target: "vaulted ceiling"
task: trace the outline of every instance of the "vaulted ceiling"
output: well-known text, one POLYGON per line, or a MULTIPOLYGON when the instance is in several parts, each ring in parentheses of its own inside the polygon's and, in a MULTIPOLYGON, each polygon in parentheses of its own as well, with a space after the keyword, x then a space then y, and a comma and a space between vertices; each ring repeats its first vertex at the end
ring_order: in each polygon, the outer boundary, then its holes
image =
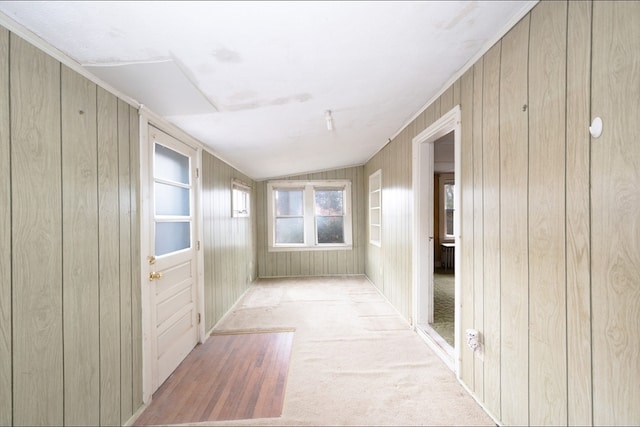
POLYGON ((255 180, 363 164, 392 138, 461 71, 493 44, 522 16, 535 5, 535 1, 216 1, 77 1, 1 1, 0 12, 76 61, 105 83, 142 104, 208 146, 210 150, 255 180))

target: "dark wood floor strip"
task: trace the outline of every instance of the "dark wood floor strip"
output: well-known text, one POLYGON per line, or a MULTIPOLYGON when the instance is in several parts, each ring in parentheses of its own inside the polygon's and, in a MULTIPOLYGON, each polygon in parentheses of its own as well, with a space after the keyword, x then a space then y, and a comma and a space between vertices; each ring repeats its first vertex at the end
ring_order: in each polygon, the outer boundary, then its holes
POLYGON ((263 332, 261 333, 249 333, 212 335, 205 344, 197 346, 176 370, 153 395, 153 401, 137 421, 135 425, 163 425, 193 422, 279 417, 282 410, 293 337, 294 332, 263 332))

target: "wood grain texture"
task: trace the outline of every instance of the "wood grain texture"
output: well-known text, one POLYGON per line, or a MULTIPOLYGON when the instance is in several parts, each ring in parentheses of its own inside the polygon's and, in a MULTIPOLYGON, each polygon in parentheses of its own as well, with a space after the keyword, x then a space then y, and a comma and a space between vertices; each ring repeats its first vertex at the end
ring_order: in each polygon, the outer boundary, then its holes
POLYGON ((98 241, 96 85, 67 67, 62 65, 61 78, 62 180, 62 200, 63 286, 64 380, 64 420, 66 425, 95 425, 99 423, 100 402, 99 371, 99 306, 98 283, 98 241))
POLYGON ((172 375, 156 392, 150 405, 134 425, 155 425, 213 421, 279 417, 282 412, 286 382, 294 332, 281 333, 254 333, 232 335, 228 334, 211 336, 203 345, 197 346, 172 375))
POLYGON ((500 292, 501 346, 501 393, 502 421, 508 425, 526 425, 528 421, 528 280, 528 232, 527 227, 528 191, 528 142, 527 81, 529 25, 529 15, 527 15, 503 37, 500 70, 500 245, 501 253, 500 272, 501 288, 500 292))
POLYGON ((257 191, 255 182, 209 153, 204 152, 202 177, 203 195, 204 223, 205 293, 205 313, 207 330, 212 328, 246 290, 257 276, 256 233, 255 228, 257 212, 255 199, 257 191), (231 185, 233 178, 246 183, 251 187, 251 218, 231 218, 231 185))
POLYGON ((99 219, 98 232, 100 312, 100 425, 116 425, 121 422, 120 401, 120 324, 119 249, 118 168, 117 98, 101 88, 97 89, 97 111, 98 193, 98 215, 99 219))
MULTIPOLYGON (((474 328, 481 333, 481 342, 484 341, 484 245, 483 177, 483 162, 482 158, 483 144, 483 101, 484 59, 480 58, 478 62, 473 66, 473 139, 472 143, 473 159, 473 264, 474 328)), ((474 376, 473 389, 477 397, 483 402, 484 396, 484 364, 483 360, 484 344, 474 355, 474 376)))
POLYGON ((202 246, 204 262, 204 287, 205 311, 204 315, 205 319, 205 330, 208 331, 212 329, 215 323, 215 307, 214 303, 215 295, 213 284, 213 264, 212 260, 213 252, 213 230, 212 209, 213 199, 211 196, 209 179, 212 175, 213 161, 213 156, 206 152, 202 152, 202 177, 201 182, 203 194, 201 204, 202 208, 203 228, 203 239, 202 246))
POLYGON ((11 160, 12 221, 13 347, 13 424, 18 425, 50 425, 63 423, 62 246, 61 166, 60 141, 60 63, 12 34, 10 38, 11 160))
POLYGON ((529 76, 529 255, 529 319, 530 423, 536 425, 567 424, 566 294, 565 207, 565 159, 566 63, 566 2, 542 2, 531 13, 529 76))
POLYGON ((131 271, 132 291, 131 297, 132 301, 132 358, 133 384, 132 409, 134 413, 143 405, 142 378, 143 367, 142 362, 142 310, 141 303, 142 293, 141 286, 145 285, 141 281, 140 226, 141 222, 139 205, 140 193, 140 131, 138 110, 132 106, 129 106, 130 140, 130 170, 131 178, 130 182, 131 238, 130 242, 131 248, 131 259, 132 267, 131 271))
POLYGON ((451 110, 454 106, 454 85, 451 85, 446 89, 440 97, 440 112, 439 117, 451 110))
POLYGON ((593 424, 631 425, 640 423, 640 364, 637 359, 640 352, 640 217, 640 147, 637 140, 640 133, 640 27, 638 23, 640 12, 640 2, 593 2, 592 80, 592 117, 601 117, 605 125, 601 138, 591 138, 592 262, 593 411, 593 424))
MULTIPOLYGON (((461 175, 458 180, 461 195, 460 218, 460 239, 461 263, 459 270, 461 285, 461 330, 464 334, 465 329, 474 328, 474 244, 473 216, 474 212, 473 159, 473 69, 471 68, 462 77, 460 81, 461 127, 461 165, 460 169, 461 175)), ((460 377, 473 391, 474 377, 474 352, 467 346, 463 335, 460 351, 461 356, 460 377)))
POLYGON ((499 115, 500 90, 499 86, 500 70, 501 42, 497 42, 484 56, 483 109, 483 148, 482 155, 483 167, 483 206, 484 302, 484 397, 487 408, 497 417, 501 417, 501 392, 500 388, 501 346, 500 291, 501 287, 500 276, 500 150, 499 115))
POLYGON ((566 184, 567 312, 567 357, 570 362, 567 367, 567 379, 568 425, 592 425, 591 341, 590 260, 590 196, 589 133, 586 124, 590 122, 591 30, 591 17, 592 3, 588 1, 572 1, 568 2, 567 81, 567 134, 566 184))
POLYGON ((9 31, 0 26, 0 206, 4 207, 0 211, 0 425, 12 425, 12 325, 12 305, 11 256, 11 186, 10 143, 9 66, 9 31))
POLYGON ((131 271, 132 256, 130 243, 131 237, 131 220, 130 187, 131 180, 130 171, 130 148, 129 105, 118 99, 118 123, 119 205, 119 242, 120 276, 120 337, 121 359, 121 385, 120 389, 121 407, 121 422, 125 423, 133 413, 132 398, 133 380, 132 359, 131 288, 132 290, 131 271))

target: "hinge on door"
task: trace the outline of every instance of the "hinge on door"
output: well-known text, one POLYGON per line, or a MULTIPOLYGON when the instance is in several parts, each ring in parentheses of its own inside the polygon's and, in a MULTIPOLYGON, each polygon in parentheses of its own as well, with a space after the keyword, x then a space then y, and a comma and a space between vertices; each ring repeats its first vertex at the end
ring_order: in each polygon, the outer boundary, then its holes
POLYGON ((199 178, 199 168, 196 168, 195 170, 196 178, 199 178))
POLYGON ((201 314, 199 313, 197 313, 197 324, 200 324, 201 322, 201 314))
POLYGON ((198 239, 196 246, 198 251, 200 250, 200 242, 198 239))

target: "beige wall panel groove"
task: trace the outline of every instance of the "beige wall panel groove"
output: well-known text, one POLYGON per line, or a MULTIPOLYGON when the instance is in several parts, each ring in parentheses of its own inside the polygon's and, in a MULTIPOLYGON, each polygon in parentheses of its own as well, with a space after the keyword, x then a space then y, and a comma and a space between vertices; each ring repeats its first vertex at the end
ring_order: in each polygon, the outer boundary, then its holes
POLYGON ((567 277, 567 357, 570 362, 567 367, 568 389, 568 425, 592 425, 591 361, 590 254, 590 237, 589 210, 590 206, 589 133, 586 124, 590 122, 591 15, 592 5, 590 1, 573 1, 569 1, 567 61, 567 129, 566 195, 567 211, 566 215, 567 277))
POLYGON ((530 323, 529 357, 530 385, 530 423, 536 425, 567 424, 566 293, 565 210, 565 133, 566 89, 565 84, 566 62, 566 2, 543 2, 531 12, 531 28, 529 72, 529 139, 529 301, 530 323))
POLYGON ((527 80, 529 28, 529 14, 504 36, 502 42, 500 77, 500 239, 501 260, 500 264, 501 374, 501 420, 507 425, 528 425, 528 289, 527 206, 528 141, 527 80))
POLYGON ((96 85, 67 67, 62 65, 61 85, 62 141, 62 196, 63 288, 64 380, 64 420, 66 425, 95 425, 99 423, 100 416, 99 393, 99 335, 98 242, 96 90, 96 85))
POLYGON ((121 422, 125 423, 133 413, 132 400, 133 381, 132 360, 132 342, 131 291, 132 287, 131 274, 132 257, 130 244, 131 234, 130 224, 131 220, 130 187, 131 183, 130 174, 130 146, 129 105, 118 99, 118 132, 119 176, 119 239, 120 273, 120 302, 121 354, 121 387, 120 391, 121 403, 121 422))
POLYGON ((210 330, 232 306, 250 285, 249 276, 255 279, 256 272, 255 229, 257 210, 255 200, 257 184, 211 154, 204 151, 202 161, 202 181, 204 233, 203 239, 205 282, 205 305, 206 329, 210 330), (232 191, 231 187, 232 179, 238 179, 246 183, 252 188, 250 212, 251 218, 232 218, 232 191))
POLYGON ((9 31, 0 26, 0 206, 4 206, 0 211, 0 425, 12 425, 12 331, 11 248, 11 184, 10 151, 9 78, 9 31))
MULTIPOLYGON (((474 290, 473 259, 474 255, 473 240, 474 236, 473 223, 473 198, 474 194, 473 181, 473 71, 471 67, 462 77, 460 81, 461 131, 461 164, 460 171, 461 175, 458 179, 461 196, 460 219, 461 265, 459 269, 461 277, 461 296, 462 300, 461 331, 474 327, 474 290)), ((463 339, 460 350, 462 362, 460 368, 460 377, 473 391, 474 387, 474 354, 463 339)))
POLYGON ((204 252, 204 273, 205 323, 205 330, 208 331, 215 325, 215 306, 214 304, 215 294, 213 286, 213 224, 211 188, 212 188, 212 170, 213 156, 206 151, 202 153, 202 172, 201 177, 203 200, 202 198, 203 214, 203 236, 202 249, 204 252))
POLYGON ((500 170, 499 97, 501 42, 499 42, 484 55, 483 112, 483 149, 482 153, 483 165, 483 204, 484 280, 484 397, 487 408, 496 416, 501 417, 501 392, 500 388, 501 346, 500 291, 501 287, 500 276, 500 170))
POLYGON ((99 327, 100 351, 100 425, 116 425, 121 422, 120 409, 120 327, 119 310, 120 306, 119 275, 119 220, 118 195, 117 98, 98 86, 97 93, 97 120, 98 188, 98 233, 99 269, 100 323, 99 327))
POLYGON ((439 117, 446 113, 452 109, 454 105, 454 85, 452 85, 448 88, 447 88, 439 98, 440 100, 440 112, 439 117))
POLYGON ((601 117, 605 125, 602 136, 591 139, 592 205, 592 311, 593 365, 593 424, 640 425, 640 365, 638 358, 640 351, 640 201, 640 145, 638 139, 640 132, 640 53, 640 2, 593 2, 592 84, 592 117, 601 117))
POLYGON ((141 268, 140 261, 141 257, 140 238, 139 240, 141 223, 139 206, 140 190, 140 135, 138 110, 132 106, 129 106, 130 136, 130 172, 131 180, 130 185, 131 217, 131 253, 132 267, 131 271, 132 291, 132 347, 133 394, 132 398, 133 412, 143 405, 142 397, 142 336, 141 285, 141 268))
MULTIPOLYGON (((474 327, 481 333, 481 342, 485 341, 484 318, 484 236, 483 232, 484 222, 483 199, 483 107, 483 77, 484 59, 480 58, 473 68, 473 139, 472 143, 473 159, 473 274, 474 298, 473 305, 474 317, 473 321, 474 327)), ((482 344, 480 349, 474 353, 474 372, 473 389, 477 397, 483 402, 484 396, 484 364, 483 360, 484 344, 482 344)))
POLYGON ((60 63, 35 48, 18 37, 10 35, 11 161, 12 210, 13 360, 13 423, 17 425, 50 425, 63 423, 62 271, 61 155, 60 150, 60 63), (37 268, 33 268, 37 258, 37 268))

